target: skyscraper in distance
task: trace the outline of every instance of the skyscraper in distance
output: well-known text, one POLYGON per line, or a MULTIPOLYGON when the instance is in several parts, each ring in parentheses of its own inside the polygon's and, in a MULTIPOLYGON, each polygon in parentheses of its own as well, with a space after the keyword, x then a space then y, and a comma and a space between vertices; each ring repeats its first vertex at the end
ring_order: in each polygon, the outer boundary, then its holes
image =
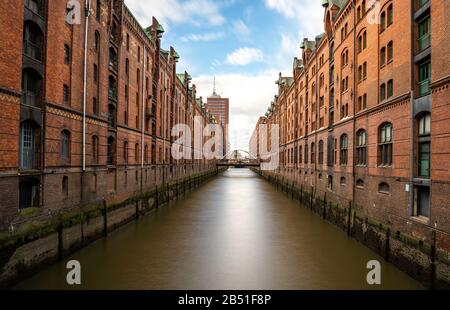
POLYGON ((229 114, 229 98, 224 98, 217 94, 216 89, 215 76, 214 79, 214 83, 213 92, 207 99, 206 109, 215 117, 218 123, 222 125, 224 129, 224 144, 223 142, 224 149, 223 151, 225 156, 228 152, 228 136, 229 114))

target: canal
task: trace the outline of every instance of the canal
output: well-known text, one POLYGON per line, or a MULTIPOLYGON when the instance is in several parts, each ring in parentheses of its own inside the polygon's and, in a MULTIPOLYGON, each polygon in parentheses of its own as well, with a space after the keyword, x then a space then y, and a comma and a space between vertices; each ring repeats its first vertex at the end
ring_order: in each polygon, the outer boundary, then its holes
POLYGON ((421 285, 354 240, 347 237, 345 233, 290 199, 252 171, 245 169, 230 169, 177 202, 162 208, 112 233, 32 277, 17 285, 17 289, 72 289, 66 283, 66 263, 70 260, 78 260, 81 264, 81 284, 77 289, 421 289, 421 285), (369 286, 366 281, 366 263, 374 259, 381 262, 381 286, 369 286))

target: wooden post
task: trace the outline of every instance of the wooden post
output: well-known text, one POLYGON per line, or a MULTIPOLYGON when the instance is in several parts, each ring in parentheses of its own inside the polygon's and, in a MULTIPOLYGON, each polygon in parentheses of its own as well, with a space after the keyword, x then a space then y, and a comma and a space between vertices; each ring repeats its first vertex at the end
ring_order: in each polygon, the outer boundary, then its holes
POLYGON ((391 234, 390 228, 388 228, 386 234, 385 250, 384 257, 386 261, 389 261, 390 247, 390 232, 391 234))
POLYGON ((351 223, 352 209, 352 203, 350 200, 349 205, 348 212, 347 229, 347 235, 351 235, 351 226, 350 228, 351 223))

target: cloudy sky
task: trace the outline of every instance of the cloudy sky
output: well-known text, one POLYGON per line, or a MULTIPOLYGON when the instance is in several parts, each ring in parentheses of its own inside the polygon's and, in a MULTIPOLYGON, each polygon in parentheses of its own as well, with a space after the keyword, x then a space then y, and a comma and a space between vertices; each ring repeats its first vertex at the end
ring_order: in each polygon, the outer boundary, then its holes
POLYGON ((259 116, 264 114, 276 91, 275 83, 279 72, 291 75, 293 58, 300 55, 299 44, 304 37, 313 38, 322 32, 323 9, 321 5, 322 0, 124 0, 144 28, 150 25, 152 16, 156 17, 164 27, 166 31, 163 38, 163 48, 174 47, 181 57, 176 71, 182 72, 185 70, 190 73, 197 87, 198 95, 205 98, 212 93, 214 76, 216 76, 217 92, 223 96, 230 98, 230 141, 232 149, 247 149, 250 137, 259 116))

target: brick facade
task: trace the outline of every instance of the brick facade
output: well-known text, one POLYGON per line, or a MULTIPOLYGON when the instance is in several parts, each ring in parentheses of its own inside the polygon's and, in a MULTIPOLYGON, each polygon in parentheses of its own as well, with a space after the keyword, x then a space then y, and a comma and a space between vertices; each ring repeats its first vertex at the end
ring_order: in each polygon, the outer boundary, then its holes
MULTIPOLYGON (((34 222, 82 206, 94 204, 105 200, 109 203, 126 199, 140 193, 151 190, 158 185, 215 168, 214 162, 205 160, 174 160, 170 153, 175 139, 171 135, 171 128, 178 123, 193 125, 195 116, 200 116, 204 125, 215 121, 196 98, 195 85, 191 85, 189 73, 177 74, 176 66, 179 56, 172 47, 168 51, 161 49, 161 40, 164 30, 154 17, 149 28, 143 28, 121 0, 112 2, 103 0, 90 1, 89 17, 84 16, 86 1, 80 1, 80 23, 70 24, 65 17, 78 13, 77 6, 67 12, 66 1, 52 0, 43 1, 5 0, 0 3, 0 24, 5 31, 1 31, 0 68, 3 76, 0 83, 0 103, 2 107, 0 137, 0 230, 11 229, 25 223, 34 222), (87 50, 85 46, 86 27, 87 31, 87 50)), ((188 152, 194 153, 193 146, 188 152)))
MULTIPOLYGON (((265 123, 280 125, 280 167, 275 173, 320 196, 345 206, 351 205, 364 215, 389 226, 394 231, 401 231, 423 240, 430 240, 434 228, 439 236, 438 246, 449 249, 450 217, 449 207, 450 131, 448 116, 450 112, 450 68, 447 58, 450 24, 450 2, 441 0, 415 1, 413 7, 410 1, 364 1, 324 0, 324 33, 311 40, 306 39, 301 43, 302 59, 294 58, 293 77, 280 76, 278 81, 279 89, 265 116, 265 123)), ((256 139, 258 134, 255 130, 252 139, 256 139)))

